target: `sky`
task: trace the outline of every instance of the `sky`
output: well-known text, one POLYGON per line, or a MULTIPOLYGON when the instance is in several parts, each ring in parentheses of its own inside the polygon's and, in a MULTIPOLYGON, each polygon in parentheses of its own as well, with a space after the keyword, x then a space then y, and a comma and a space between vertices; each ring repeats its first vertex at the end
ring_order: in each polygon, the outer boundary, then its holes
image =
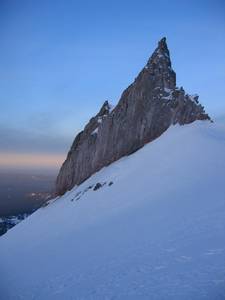
POLYGON ((109 100, 113 105, 117 103, 122 92, 134 79, 156 47, 159 39, 166 36, 173 67, 177 75, 177 86, 183 86, 187 93, 197 93, 207 112, 214 118, 225 114, 225 6, 224 0, 204 1, 178 1, 122 0, 106 1, 101 0, 91 1, 69 0, 65 1, 49 0, 0 0, 0 36, 1 40, 0 57, 0 168, 48 166, 58 168, 64 159, 75 136, 92 116, 96 114, 104 101, 109 100))

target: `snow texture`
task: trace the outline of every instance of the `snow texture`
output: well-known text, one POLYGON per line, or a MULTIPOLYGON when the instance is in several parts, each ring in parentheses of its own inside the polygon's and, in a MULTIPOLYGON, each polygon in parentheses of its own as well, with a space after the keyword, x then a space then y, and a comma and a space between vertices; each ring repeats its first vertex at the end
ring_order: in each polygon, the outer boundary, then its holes
POLYGON ((90 134, 93 135, 98 133, 98 127, 90 134))
POLYGON ((96 173, 82 184, 39 210, 9 231, 0 238, 0 298, 4 300, 37 299, 47 300, 88 299, 171 299, 176 300, 189 299, 202 299, 217 300, 225 298, 225 185, 225 122, 216 124, 201 121, 185 126, 172 126, 159 138, 128 157, 125 157, 96 173))

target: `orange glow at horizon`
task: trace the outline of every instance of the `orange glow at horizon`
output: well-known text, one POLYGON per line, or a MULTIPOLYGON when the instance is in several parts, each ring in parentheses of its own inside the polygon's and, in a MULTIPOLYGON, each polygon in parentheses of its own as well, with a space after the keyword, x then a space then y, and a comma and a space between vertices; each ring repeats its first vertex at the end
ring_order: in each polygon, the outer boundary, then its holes
POLYGON ((62 164, 65 159, 65 155, 53 154, 44 154, 12 153, 4 153, 0 152, 0 167, 30 167, 58 167, 62 164))

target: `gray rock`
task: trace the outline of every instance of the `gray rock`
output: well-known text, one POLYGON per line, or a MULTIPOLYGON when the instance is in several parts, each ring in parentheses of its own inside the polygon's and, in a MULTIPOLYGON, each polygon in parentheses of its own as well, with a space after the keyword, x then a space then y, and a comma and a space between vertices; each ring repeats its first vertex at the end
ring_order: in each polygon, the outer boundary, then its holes
POLYGON ((93 189, 95 191, 101 188, 102 186, 102 184, 101 183, 97 183, 93 189))
POLYGON ((176 75, 172 68, 171 64, 169 51, 166 42, 166 37, 159 41, 158 46, 144 67, 135 80, 123 93, 117 105, 113 110, 107 101, 105 102, 97 115, 91 119, 82 132, 77 135, 68 154, 66 161, 63 164, 58 175, 56 185, 56 193, 61 195, 75 186, 81 183, 97 171, 124 156, 132 153, 158 137, 173 124, 178 124, 182 125, 190 123, 196 120, 210 120, 210 118, 205 112, 203 107, 198 103, 198 96, 191 96, 185 93, 184 88, 176 88, 176 75))

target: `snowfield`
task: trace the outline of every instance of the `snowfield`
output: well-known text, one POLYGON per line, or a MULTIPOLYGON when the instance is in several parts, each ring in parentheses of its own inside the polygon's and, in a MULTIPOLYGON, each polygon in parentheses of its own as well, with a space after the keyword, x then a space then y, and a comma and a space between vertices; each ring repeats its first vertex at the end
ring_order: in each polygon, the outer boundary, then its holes
POLYGON ((0 238, 0 300, 40 299, 44 300, 91 299, 155 299, 196 300, 205 299, 214 300, 225 299, 225 122, 212 123, 199 121, 186 126, 173 126, 159 138, 128 157, 123 158, 95 174, 82 184, 47 206, 40 209, 0 238))

